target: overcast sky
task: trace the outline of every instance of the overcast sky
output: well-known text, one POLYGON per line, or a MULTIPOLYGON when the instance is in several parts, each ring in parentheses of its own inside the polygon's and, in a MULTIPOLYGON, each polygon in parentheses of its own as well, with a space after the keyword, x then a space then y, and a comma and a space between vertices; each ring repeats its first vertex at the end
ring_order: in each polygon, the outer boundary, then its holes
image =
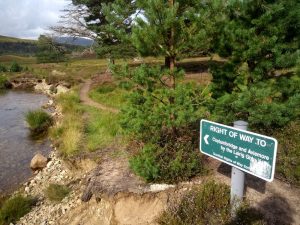
POLYGON ((47 27, 54 25, 58 22, 59 16, 63 13, 59 11, 64 9, 66 5, 70 4, 68 0, 0 0, 0 35, 8 36, 31 39, 37 39, 39 35, 47 31, 47 27))

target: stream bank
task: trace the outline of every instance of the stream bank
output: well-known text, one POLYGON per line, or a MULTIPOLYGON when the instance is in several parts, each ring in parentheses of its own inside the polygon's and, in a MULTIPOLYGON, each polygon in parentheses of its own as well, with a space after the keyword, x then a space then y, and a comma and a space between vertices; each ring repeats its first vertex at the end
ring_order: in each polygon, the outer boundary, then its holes
POLYGON ((0 196, 4 196, 14 191, 21 183, 30 178, 33 174, 29 167, 30 161, 36 153, 41 153, 47 157, 51 150, 51 142, 47 137, 38 139, 32 138, 26 122, 25 121, 25 114, 29 111, 44 108, 55 117, 61 114, 54 104, 53 97, 58 94, 67 92, 70 86, 64 82, 53 84, 49 84, 44 80, 40 80, 33 78, 20 78, 12 80, 9 84, 12 89, 4 90, 0 93, 0 176, 0 196))

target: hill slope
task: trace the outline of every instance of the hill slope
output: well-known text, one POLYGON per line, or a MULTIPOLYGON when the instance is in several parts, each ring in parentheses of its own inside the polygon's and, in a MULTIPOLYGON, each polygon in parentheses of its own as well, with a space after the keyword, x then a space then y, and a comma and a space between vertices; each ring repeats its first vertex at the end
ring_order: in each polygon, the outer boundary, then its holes
MULTIPOLYGON (((35 55, 37 51, 37 45, 38 41, 37 40, 33 40, 23 39, 13 37, 3 36, 0 35, 0 55, 12 55, 31 56, 35 55)), ((72 37, 54 37, 54 41, 61 45, 65 46, 68 51, 72 51, 83 50, 85 46, 89 46, 93 44, 93 40, 82 38, 73 39, 72 37)))
POLYGON ((0 35, 0 44, 1 42, 10 43, 16 43, 20 42, 25 43, 35 43, 38 41, 34 40, 24 39, 13 37, 4 36, 0 35))

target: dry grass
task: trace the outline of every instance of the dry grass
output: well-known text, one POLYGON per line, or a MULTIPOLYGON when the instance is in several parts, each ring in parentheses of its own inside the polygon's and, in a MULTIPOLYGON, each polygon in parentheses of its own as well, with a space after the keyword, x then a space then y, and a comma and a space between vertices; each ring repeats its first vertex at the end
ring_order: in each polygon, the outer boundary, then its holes
POLYGON ((194 73, 186 74, 184 81, 184 82, 188 82, 193 81, 199 84, 203 84, 206 85, 210 83, 212 78, 211 74, 207 72, 204 72, 200 73, 194 73))
POLYGON ((84 110, 80 103, 79 97, 76 91, 70 91, 72 92, 60 95, 57 99, 58 104, 62 107, 63 116, 56 126, 51 130, 50 134, 51 136, 59 146, 59 150, 66 156, 75 154, 79 152, 83 143, 84 139, 84 117, 83 119, 84 110))
MULTIPOLYGON (((61 150, 62 151, 67 155, 73 155, 79 151, 83 137, 84 136, 82 131, 83 127, 80 122, 75 122, 76 121, 78 121, 78 118, 71 116, 70 116, 66 122, 64 124, 64 131, 61 137, 62 141, 61 150)), ((81 119, 79 119, 79 121, 81 121, 81 119)))

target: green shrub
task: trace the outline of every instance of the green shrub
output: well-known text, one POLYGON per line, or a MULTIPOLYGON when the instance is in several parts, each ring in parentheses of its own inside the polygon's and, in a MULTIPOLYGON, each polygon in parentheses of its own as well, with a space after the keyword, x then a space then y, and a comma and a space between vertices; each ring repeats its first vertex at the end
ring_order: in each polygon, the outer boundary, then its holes
POLYGON ((293 76, 288 79, 284 77, 263 83, 263 81, 245 89, 241 93, 235 92, 230 94, 226 94, 216 100, 211 110, 216 120, 228 124, 236 120, 244 120, 248 121, 251 127, 255 129, 273 130, 273 128, 282 127, 291 121, 300 116, 299 106, 300 104, 300 76, 293 76))
POLYGON ((117 85, 121 88, 127 90, 131 90, 133 88, 133 84, 127 81, 122 81, 117 85))
POLYGON ((138 140, 147 144, 144 148, 130 160, 131 167, 135 173, 141 176, 148 181, 162 181, 170 183, 188 179, 203 171, 201 159, 195 150, 198 143, 196 139, 198 135, 197 129, 199 118, 206 118, 209 114, 207 106, 211 99, 208 88, 202 87, 195 83, 183 83, 184 71, 176 68, 175 70, 163 69, 159 66, 154 66, 142 65, 139 67, 131 70, 126 66, 113 68, 115 75, 123 80, 130 81, 132 86, 135 90, 129 93, 128 98, 128 104, 125 105, 121 114, 121 125, 124 131, 134 136, 138 140), (171 86, 169 82, 173 83, 171 86))
POLYGON ((19 220, 19 219, 30 211, 34 203, 34 200, 28 197, 24 197, 19 195, 9 199, 4 202, 0 210, 0 225, 11 224, 9 223, 14 223, 19 220))
POLYGON ((0 73, 0 89, 6 89, 8 86, 8 82, 9 84, 7 77, 5 75, 1 75, 0 73))
POLYGON ((130 164, 131 169, 138 175, 142 177, 146 180, 149 181, 153 181, 159 178, 159 167, 156 162, 156 157, 155 155, 157 151, 156 146, 147 144, 136 156, 135 156, 131 158, 129 162, 130 164))
POLYGON ((46 196, 50 201, 59 202, 63 199, 70 193, 70 189, 66 186, 64 185, 54 184, 50 184, 46 190, 45 189, 45 194, 46 196))
POLYGON ((206 171, 203 165, 202 160, 199 153, 195 150, 194 145, 190 142, 184 142, 182 143, 178 142, 172 143, 170 142, 163 147, 159 147, 155 145, 148 144, 135 156, 131 158, 130 163, 131 168, 134 172, 148 181, 164 182, 169 183, 180 182, 178 181, 187 180, 196 175, 205 173, 206 171))
POLYGON ((7 68, 2 64, 0 64, 0 72, 7 72, 7 68))
POLYGON ((55 85, 51 85, 49 90, 51 90, 49 91, 53 94, 56 94, 57 92, 57 87, 55 85))
POLYGON ((35 111, 30 111, 26 113, 26 120, 29 125, 32 132, 34 134, 44 133, 48 131, 48 129, 52 124, 53 121, 51 116, 47 113, 42 110, 33 110, 35 111))
POLYGON ((241 224, 245 225, 264 224, 261 215, 255 211, 250 209, 245 205, 241 207, 237 214, 237 218, 233 221, 231 221, 230 189, 226 184, 219 184, 213 181, 209 181, 199 188, 194 188, 186 194, 184 195, 179 204, 175 203, 169 206, 167 210, 158 218, 158 223, 162 225, 228 225, 241 224))
POLYGON ((11 66, 10 68, 10 72, 21 72, 23 69, 18 63, 14 61, 11 66))
POLYGON ((221 56, 227 58, 226 62, 219 64, 214 64, 210 69, 212 76, 212 94, 216 101, 216 106, 212 110, 220 122, 226 121, 226 123, 241 119, 249 122, 250 126, 266 129, 271 129, 275 127, 282 127, 287 123, 294 120, 299 115, 300 95, 300 73, 295 71, 295 67, 300 65, 299 44, 299 29, 295 28, 300 25, 300 20, 294 18, 299 16, 299 9, 300 5, 299 1, 236 1, 232 4, 228 4, 227 21, 225 16, 223 21, 223 25, 217 27, 219 34, 212 40, 215 42, 213 51, 217 53, 221 56), (239 13, 236 13, 235 9, 239 9, 239 13))

